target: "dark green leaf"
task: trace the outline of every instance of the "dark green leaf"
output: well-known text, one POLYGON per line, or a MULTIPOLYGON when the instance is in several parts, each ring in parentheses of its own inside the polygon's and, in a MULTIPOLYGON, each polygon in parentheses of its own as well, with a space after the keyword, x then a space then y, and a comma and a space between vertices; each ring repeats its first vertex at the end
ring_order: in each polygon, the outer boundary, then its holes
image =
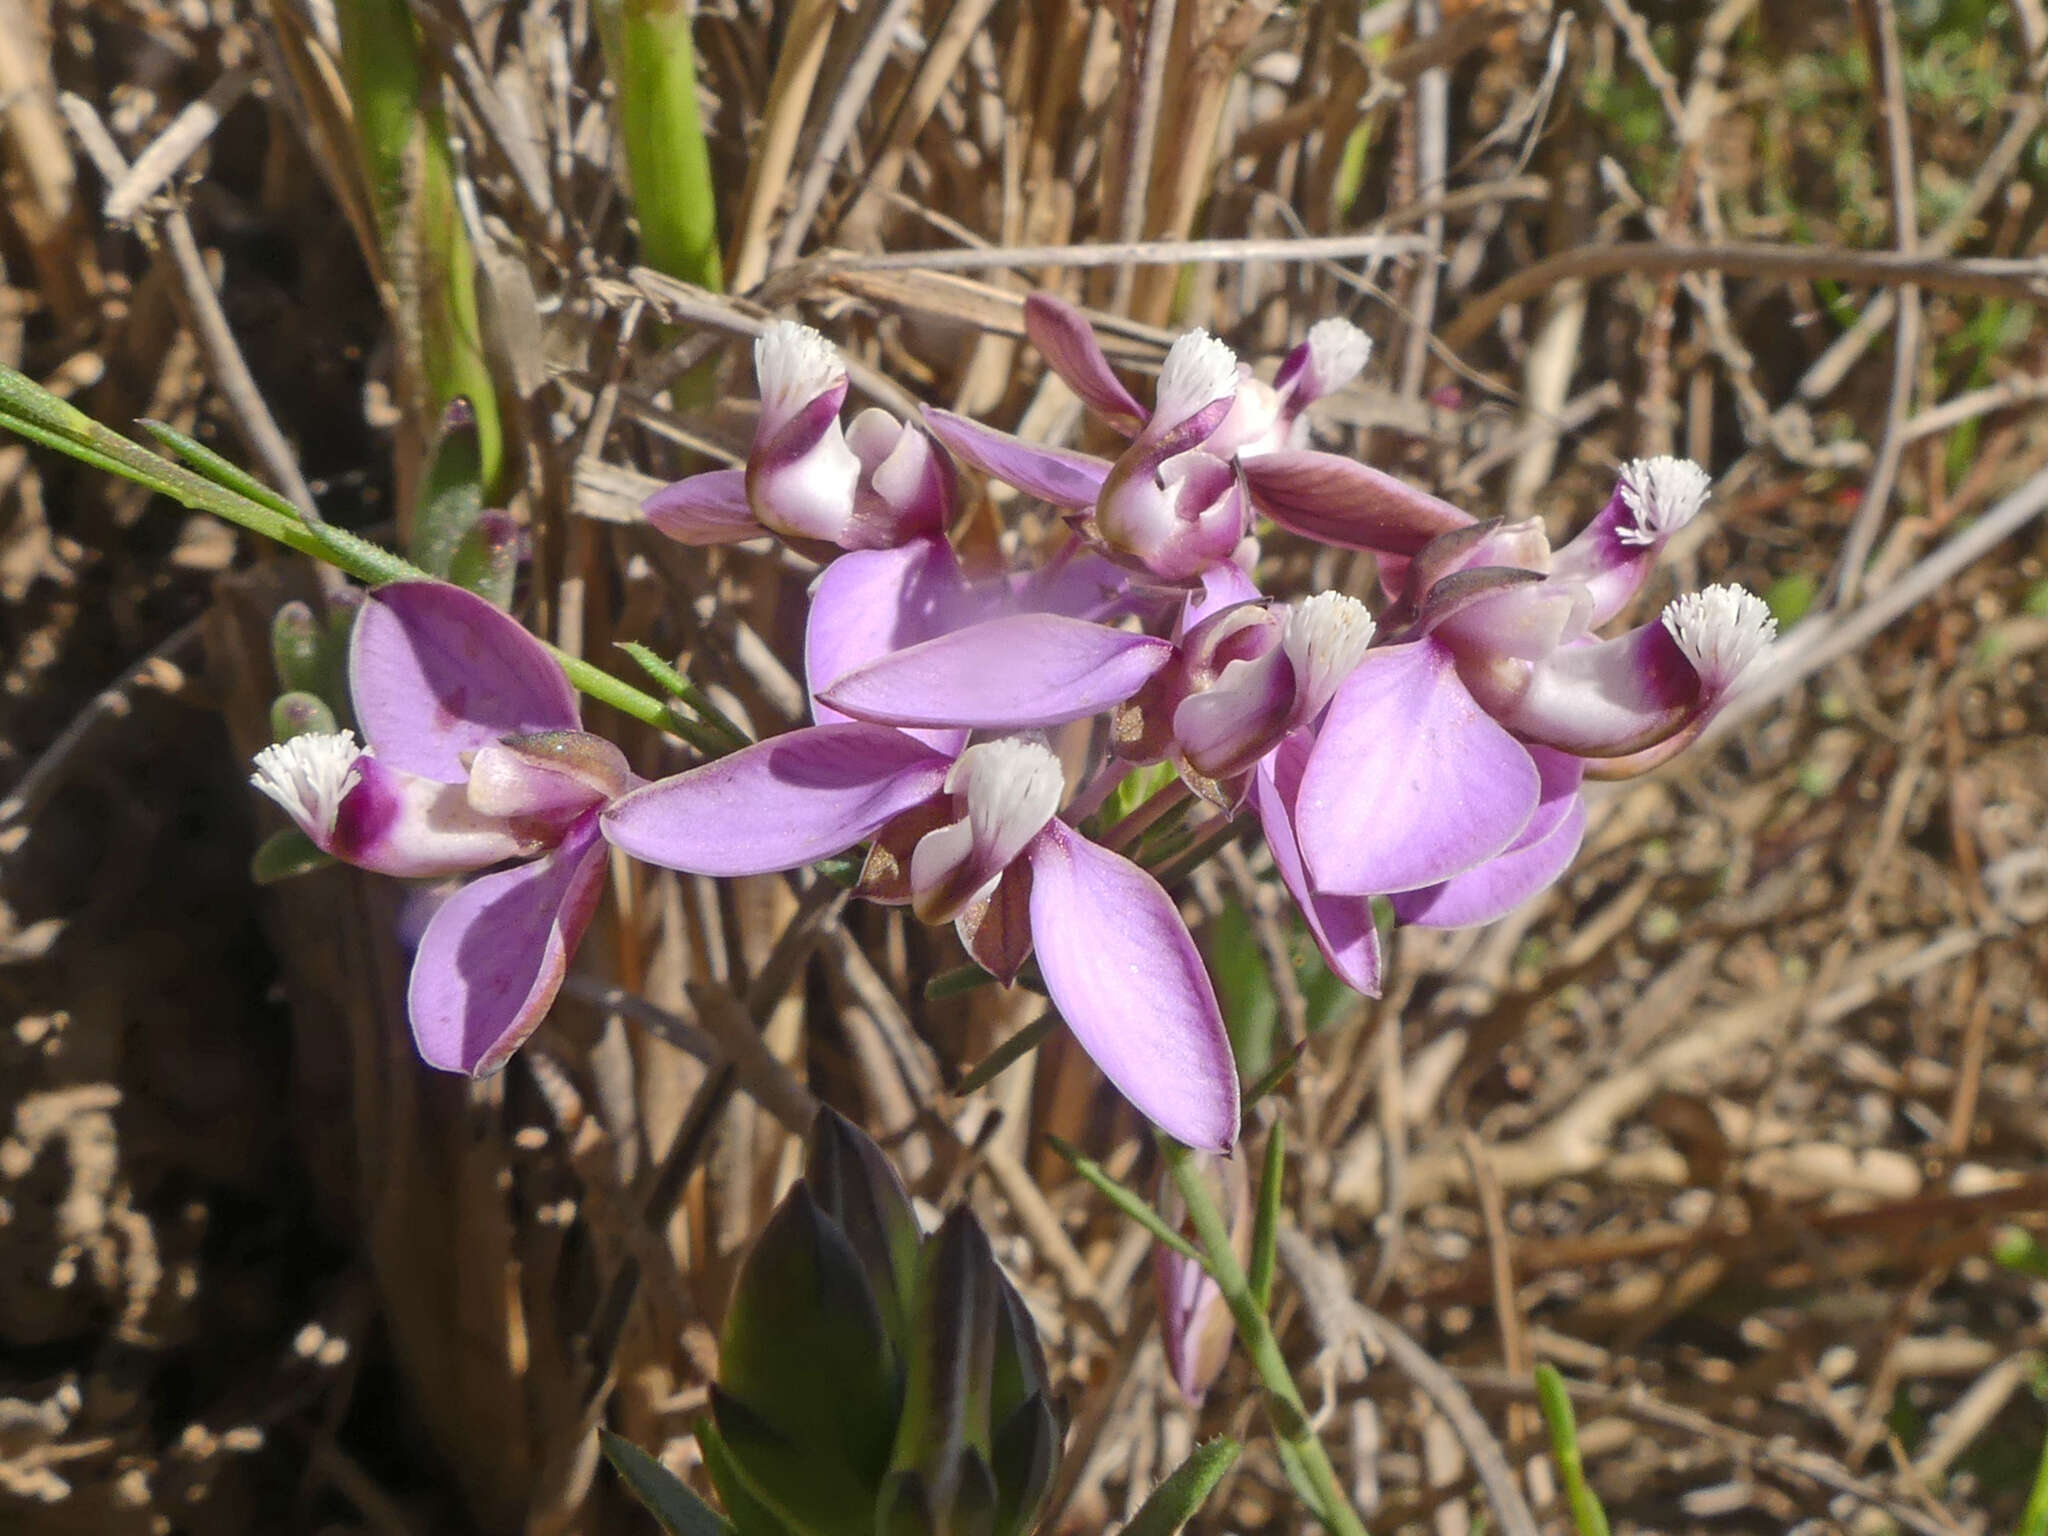
POLYGON ((735 1528, 649 1454, 610 1431, 600 1429, 600 1443, 605 1455, 633 1495, 646 1507, 669 1536, 732 1536, 735 1528))

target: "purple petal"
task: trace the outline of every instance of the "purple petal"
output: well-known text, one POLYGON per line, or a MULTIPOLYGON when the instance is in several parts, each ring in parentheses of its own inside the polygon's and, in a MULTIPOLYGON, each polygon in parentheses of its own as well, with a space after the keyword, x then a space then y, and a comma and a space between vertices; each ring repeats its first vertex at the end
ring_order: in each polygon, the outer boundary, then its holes
POLYGON ((1495 921, 1551 885, 1569 867, 1579 848, 1587 825, 1584 799, 1575 794, 1563 801, 1563 814, 1548 835, 1496 857, 1440 885, 1396 894, 1391 899, 1397 917, 1406 924, 1435 928, 1467 927, 1495 921))
POLYGON ((1303 863, 1293 823, 1293 812, 1313 736, 1297 731, 1263 761, 1253 775, 1251 797, 1279 875, 1301 911, 1310 932, 1332 973, 1352 988, 1368 996, 1379 997, 1383 978, 1383 951, 1367 895, 1335 896, 1315 892, 1303 863))
POLYGON ((1147 413, 1115 375, 1090 324, 1079 310, 1050 295, 1035 292, 1024 301, 1024 328, 1051 368, 1088 407, 1128 434, 1146 419, 1147 413))
POLYGON ((823 703, 857 717, 886 725, 919 726, 945 725, 1006 730, 1048 727, 1100 713, 1131 697, 1174 653, 1170 642, 1052 614, 1017 614, 975 624, 878 659, 846 675, 819 694, 823 703))
POLYGON ((1105 461, 1088 454, 1031 443, 950 412, 928 407, 923 411, 930 432, 959 459, 984 473, 1055 506, 1082 510, 1093 506, 1111 466, 1105 461))
POLYGON ((1242 463, 1255 508, 1297 534, 1340 546, 1412 557, 1436 536, 1471 523, 1472 517, 1456 507, 1377 470, 1338 455, 1311 450, 1286 449, 1259 455, 1242 463))
POLYGON ((1563 821, 1578 798, 1580 787, 1586 776, 1587 761, 1571 754, 1524 743, 1538 768, 1540 789, 1537 807, 1530 820, 1508 849, 1510 853, 1529 847, 1549 836, 1563 821))
POLYGON ((544 1017, 564 978, 568 963, 600 899, 607 858, 594 815, 577 824, 559 848, 545 858, 469 881, 438 909, 427 926, 414 959, 407 1005, 417 1047, 425 1063, 442 1070, 480 1076, 499 1069, 544 1017))
POLYGON ((413 580, 380 587, 365 602, 354 626, 350 658, 352 702, 367 741, 385 765, 446 783, 462 782, 468 776, 464 756, 504 736, 579 728, 576 697, 563 672, 546 648, 517 622, 479 596, 446 583, 413 580))
MULTIPOLYGON (((381 757, 367 754, 357 760, 358 780, 341 803, 327 851, 349 864, 381 874, 404 878, 438 877, 469 872, 537 852, 540 844, 553 839, 540 824, 517 828, 505 818, 477 810, 469 801, 466 787, 394 769, 381 757)), ((552 825, 556 832, 573 817, 564 817, 552 825)))
POLYGON ((1706 704, 1698 674, 1660 621, 1611 640, 1565 646, 1532 667, 1524 681, 1501 700, 1486 699, 1487 673, 1475 677, 1475 692, 1499 715, 1503 723, 1525 739, 1581 756, 1618 757, 1641 751, 1680 731, 1706 704))
POLYGON ((1303 856, 1318 891, 1361 896, 1441 883, 1506 849, 1529 821, 1540 796, 1539 774, 1527 750, 1477 705, 1460 681, 1447 653, 1429 641, 1371 651, 1336 694, 1302 776, 1294 820, 1303 856))
POLYGON ((1172 900, 1154 878, 1121 856, 1093 844, 1056 821, 1032 844, 1030 914, 1035 954, 1050 997, 1073 1033, 1108 1078, 1137 1109, 1178 1140, 1197 1149, 1227 1152, 1237 1139, 1240 1091, 1234 1061, 1216 997, 1195 945, 1172 900))
MULTIPOLYGON (((816 692, 858 666, 933 637, 961 622, 970 610, 967 584, 949 545, 942 539, 918 539, 894 549, 857 551, 833 560, 815 584, 805 632, 805 662, 814 718, 821 725, 851 718, 817 702, 816 692)), ((924 737, 935 749, 953 754, 965 741, 958 732, 936 732, 924 737)))
POLYGON ((719 877, 788 870, 839 853, 870 837, 891 818, 939 792, 951 759, 898 730, 856 723, 823 725, 794 731, 630 793, 612 804, 601 817, 605 837, 629 855, 660 866, 719 877))
POLYGON ((747 495, 744 469, 736 468, 705 472, 674 483, 650 495, 641 506, 650 524, 669 537, 687 545, 699 546, 723 544, 760 536, 767 532, 754 516, 747 495))

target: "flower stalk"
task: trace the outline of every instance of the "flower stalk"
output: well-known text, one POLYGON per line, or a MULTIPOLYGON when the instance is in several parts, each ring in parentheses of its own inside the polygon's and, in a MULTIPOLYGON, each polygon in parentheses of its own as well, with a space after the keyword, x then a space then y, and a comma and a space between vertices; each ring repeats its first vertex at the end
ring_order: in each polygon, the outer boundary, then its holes
MULTIPOLYGON (((111 431, 17 371, 0 364, 0 427, 163 495, 192 510, 206 512, 321 561, 371 586, 427 578, 427 573, 400 556, 343 529, 303 522, 272 492, 263 501, 164 458, 111 431)), ((656 729, 670 730, 673 718, 661 700, 552 645, 549 650, 576 690, 656 729)))
MULTIPOLYGON (((475 278, 476 260, 456 197, 456 175, 446 117, 422 55, 418 33, 405 0, 343 0, 337 7, 345 77, 397 310, 393 318, 405 363, 430 419, 437 420, 458 400, 474 411, 478 484, 486 501, 499 486, 504 448, 494 386, 483 345, 475 278)), ((458 542, 462 531, 414 529, 415 540, 458 542)))
POLYGON ((715 189, 698 106, 692 0, 602 0, 597 9, 600 36, 617 95, 619 132, 640 229, 641 260, 660 272, 710 291, 722 289, 715 189))
POLYGON ((1157 1140, 1170 1174, 1183 1199, 1206 1270, 1221 1291, 1241 1341, 1265 1391, 1269 1418, 1282 1446, 1286 1465, 1308 1485, 1298 1488, 1326 1528, 1336 1536, 1366 1536, 1366 1528, 1339 1485, 1334 1468, 1321 1441, 1310 1424, 1307 1411, 1265 1313, 1235 1252, 1226 1220, 1214 1200, 1192 1151, 1162 1135, 1157 1140))

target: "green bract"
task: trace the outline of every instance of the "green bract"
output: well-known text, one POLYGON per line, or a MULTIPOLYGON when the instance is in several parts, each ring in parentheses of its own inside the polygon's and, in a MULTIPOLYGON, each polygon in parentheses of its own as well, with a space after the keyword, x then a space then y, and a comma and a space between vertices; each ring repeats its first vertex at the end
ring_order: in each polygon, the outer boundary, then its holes
POLYGON ((739 1536, 1023 1536, 1041 1506, 1057 1466, 1060 1436, 1034 1326, 971 1213, 956 1209, 929 1238, 921 1235, 907 1195, 881 1152, 851 1124, 827 1108, 814 1126, 805 1174, 776 1210, 741 1269, 724 1327, 705 1461, 739 1536))

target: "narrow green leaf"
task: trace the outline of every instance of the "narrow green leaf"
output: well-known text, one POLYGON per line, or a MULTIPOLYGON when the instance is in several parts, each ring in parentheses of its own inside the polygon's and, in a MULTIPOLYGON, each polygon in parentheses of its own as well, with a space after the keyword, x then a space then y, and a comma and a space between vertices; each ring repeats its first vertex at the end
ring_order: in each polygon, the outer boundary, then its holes
POLYGON ((216 484, 296 520, 301 516, 300 510, 285 498, 207 446, 163 422, 142 417, 138 423, 158 442, 175 454, 195 471, 216 484))
POLYGON ((1576 1436, 1575 1419, 1563 1378, 1547 1361, 1535 1367, 1535 1381, 1540 1405, 1578 1536, 1611 1536, 1603 1506, 1587 1482, 1576 1436))
POLYGON ((1241 1108, 1246 1112, 1282 1085, 1298 1066, 1308 1045, 1305 1040, 1297 1043, 1272 1061, 1257 1081, 1244 1091, 1241 1108))
POLYGON ((1061 1022, 1058 1014, 1050 1009, 1009 1036, 984 1059, 965 1074, 953 1088, 954 1094, 963 1096, 984 1086, 1041 1044, 1061 1022))
POLYGON ((734 746, 743 747, 752 743, 747 734, 710 699, 698 685, 648 647, 638 642, 618 642, 618 648, 626 653, 658 684, 686 705, 710 727, 729 738, 734 746))
POLYGON ((1257 1199, 1247 1274, 1248 1285, 1261 1312, 1269 1312, 1276 1257, 1277 1231, 1283 1196, 1286 1141, 1284 1124, 1276 1120, 1270 1131, 1257 1199))
POLYGON ((2044 1439, 2039 1466, 2028 1500, 2016 1528, 2015 1536, 2048 1536, 2048 1439, 2044 1439))
POLYGON ((1153 1237, 1177 1253, 1207 1268, 1203 1255, 1186 1238, 1169 1226, 1145 1200, 1110 1176, 1099 1164, 1057 1136, 1048 1136, 1048 1142, 1081 1176, 1105 1195, 1118 1210, 1147 1230, 1153 1237))
POLYGON ((1123 1532, 1123 1536, 1174 1536, 1199 1510, 1241 1453, 1241 1446, 1227 1435, 1198 1446, 1178 1469, 1156 1487, 1123 1532))
POLYGON ((600 1442, 605 1455, 633 1495, 651 1512, 668 1536, 733 1536, 734 1527, 656 1460, 624 1438, 608 1430, 599 1429, 600 1442))

